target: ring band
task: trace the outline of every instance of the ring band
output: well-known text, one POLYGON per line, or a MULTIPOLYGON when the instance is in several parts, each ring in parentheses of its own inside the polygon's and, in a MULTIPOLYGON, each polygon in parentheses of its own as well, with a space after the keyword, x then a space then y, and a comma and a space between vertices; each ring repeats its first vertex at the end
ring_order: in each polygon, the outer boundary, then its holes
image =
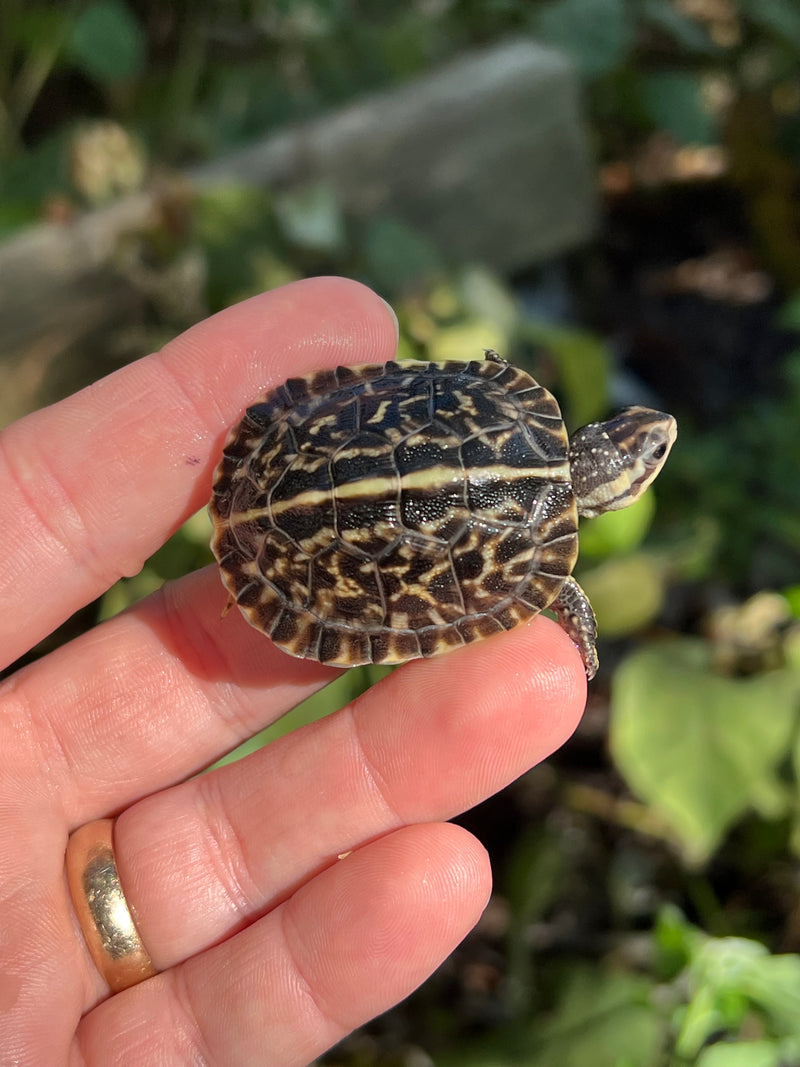
POLYGON ((66 873, 74 907, 87 945, 98 970, 114 994, 157 974, 156 970, 140 937, 120 883, 113 848, 114 819, 103 819, 86 824, 75 831, 69 838, 66 853, 66 873))

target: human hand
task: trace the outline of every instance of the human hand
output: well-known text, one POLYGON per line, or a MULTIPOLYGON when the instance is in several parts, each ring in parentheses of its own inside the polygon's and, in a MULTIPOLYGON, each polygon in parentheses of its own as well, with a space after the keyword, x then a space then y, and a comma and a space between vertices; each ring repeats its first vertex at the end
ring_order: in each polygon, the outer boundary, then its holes
MULTIPOLYGON (((444 821, 498 790, 554 750, 573 730, 585 701, 585 676, 578 654, 557 625, 545 618, 437 659, 407 663, 338 713, 280 739, 243 760, 197 778, 193 775, 339 674, 336 670, 287 656, 234 612, 221 620, 227 594, 211 566, 176 582, 0 683, 0 1046, 3 1062, 30 1065, 306 1064, 347 1032, 403 998, 430 974, 477 921, 490 893, 490 876, 484 849, 468 832, 444 821), (120 879, 157 975, 112 996, 93 963, 71 905, 64 872, 65 843, 76 827, 115 815, 114 846, 120 879)), ((384 304, 364 287, 341 279, 314 279, 256 297, 204 321, 153 355, 6 429, 0 438, 0 666, 6 666, 122 575, 133 575, 178 525, 205 503, 227 429, 256 396, 285 378, 327 365, 387 360, 395 355, 396 331, 384 304)))

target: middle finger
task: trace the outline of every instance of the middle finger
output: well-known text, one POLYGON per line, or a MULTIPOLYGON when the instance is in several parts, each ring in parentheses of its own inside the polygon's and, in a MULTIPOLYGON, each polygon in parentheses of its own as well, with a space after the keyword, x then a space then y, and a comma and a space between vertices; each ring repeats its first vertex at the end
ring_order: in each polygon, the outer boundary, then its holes
MULTIPOLYGON (((29 708, 40 764, 48 769, 52 794, 61 797, 65 821, 70 828, 127 806, 141 797, 189 777, 280 716, 340 673, 334 668, 291 657, 246 623, 237 610, 222 618, 226 595, 214 566, 168 584, 127 611, 21 671, 0 687, 0 698, 17 705, 22 715, 29 708)), ((440 675, 446 692, 452 693, 458 672, 454 666, 440 675)), ((488 677, 495 689, 509 682, 509 676, 501 672, 488 677)), ((431 673, 411 677, 439 676, 442 668, 437 661, 431 673)), ((577 659, 572 644, 564 637, 572 661, 577 659)), ((469 655, 461 661, 471 664, 483 658, 469 655)), ((487 641, 463 651, 477 653, 487 641)))

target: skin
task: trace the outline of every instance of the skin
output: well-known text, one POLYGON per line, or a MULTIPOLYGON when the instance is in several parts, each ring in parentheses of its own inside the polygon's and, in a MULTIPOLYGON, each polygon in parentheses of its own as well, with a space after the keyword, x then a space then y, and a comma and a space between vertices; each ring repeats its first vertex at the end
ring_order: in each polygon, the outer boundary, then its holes
MULTIPOLYGON (((570 467, 578 514, 586 518, 621 509, 637 501, 662 468, 677 437, 677 420, 667 414, 635 405, 625 409, 605 422, 589 424, 572 435, 570 442, 570 467)), ((565 581, 557 598, 551 605, 562 627, 580 650, 589 681, 594 677, 599 665, 595 644, 596 622, 590 602, 575 578, 570 576, 565 581)))
MULTIPOLYGON (((558 626, 546 618, 437 659, 409 663, 330 718, 291 734, 238 763, 196 779, 197 772, 337 675, 338 671, 285 655, 234 612, 222 620, 227 595, 211 566, 174 584, 0 683, 0 1047, 7 1063, 90 1065, 251 1064, 304 1065, 354 1028, 406 996, 441 963, 479 918, 491 891, 487 856, 477 839, 445 821, 500 789, 561 745, 574 730, 585 702, 585 676, 578 652, 558 626), (66 840, 76 826, 116 814, 115 846, 120 878, 159 975, 112 997, 91 961, 71 909, 63 868, 66 840)), ((287 377, 329 364, 383 361, 395 354, 396 328, 387 306, 365 287, 339 279, 314 279, 253 298, 205 321, 150 356, 51 408, 24 418, 0 434, 0 658, 6 666, 122 575, 132 575, 185 518, 204 505, 227 430, 254 397, 287 377)))

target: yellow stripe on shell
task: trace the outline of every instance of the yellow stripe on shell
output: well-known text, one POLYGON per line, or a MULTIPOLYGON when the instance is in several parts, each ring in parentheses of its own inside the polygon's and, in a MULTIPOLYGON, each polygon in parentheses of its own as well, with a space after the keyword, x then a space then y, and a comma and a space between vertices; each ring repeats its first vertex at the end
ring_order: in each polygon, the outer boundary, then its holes
MULTIPOLYGON (((565 462, 557 466, 528 468, 516 468, 498 465, 469 470, 470 483, 480 484, 494 480, 509 482, 532 477, 557 482, 569 481, 569 465, 565 462)), ((410 472, 399 479, 400 490, 425 490, 432 491, 445 488, 463 480, 461 468, 435 467, 418 471, 410 472)), ((376 477, 363 479, 337 486, 334 491, 337 500, 363 499, 377 499, 397 492, 398 478, 376 477)), ((323 490, 308 490, 293 497, 271 503, 270 509, 273 514, 279 514, 297 507, 313 507, 325 504, 331 498, 331 489, 323 490)), ((232 523, 244 523, 260 519, 264 514, 263 507, 232 513, 228 521, 232 523)))

